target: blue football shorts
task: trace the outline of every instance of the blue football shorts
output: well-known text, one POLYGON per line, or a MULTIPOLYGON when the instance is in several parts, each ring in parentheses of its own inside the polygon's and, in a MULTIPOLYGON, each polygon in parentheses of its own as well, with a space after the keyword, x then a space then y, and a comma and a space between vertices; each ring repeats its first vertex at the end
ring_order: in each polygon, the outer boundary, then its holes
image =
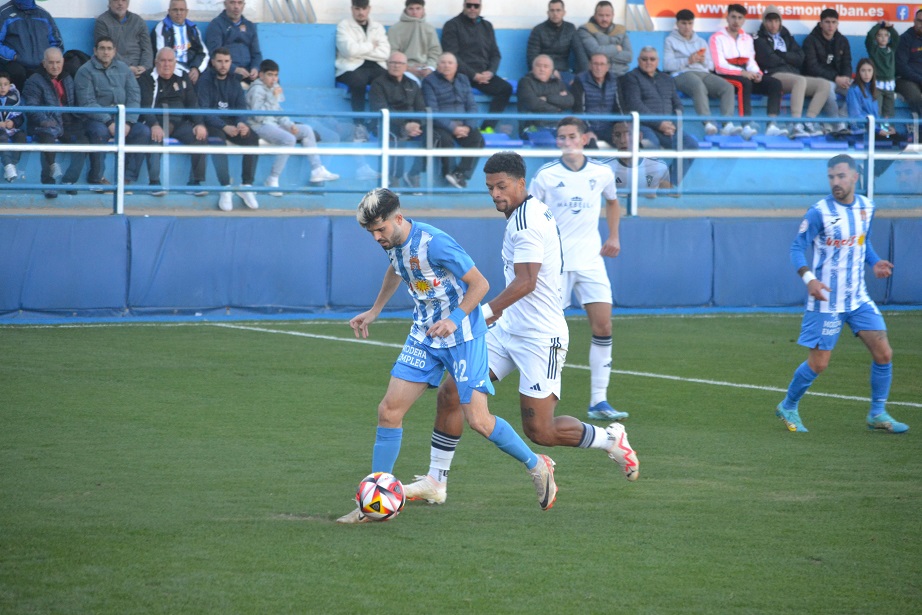
POLYGON ((448 371, 456 382, 461 403, 465 404, 470 403, 474 390, 493 395, 495 391, 490 380, 487 347, 483 336, 446 348, 433 348, 408 337, 391 371, 391 376, 410 382, 425 382, 431 387, 438 387, 444 372, 448 371))
POLYGON ((836 344, 844 324, 847 323, 855 336, 861 331, 886 331, 886 326, 883 318, 875 303, 871 301, 863 304, 853 311, 838 313, 827 313, 815 311, 806 311, 803 317, 801 332, 797 343, 810 349, 817 348, 821 350, 832 350, 836 344))

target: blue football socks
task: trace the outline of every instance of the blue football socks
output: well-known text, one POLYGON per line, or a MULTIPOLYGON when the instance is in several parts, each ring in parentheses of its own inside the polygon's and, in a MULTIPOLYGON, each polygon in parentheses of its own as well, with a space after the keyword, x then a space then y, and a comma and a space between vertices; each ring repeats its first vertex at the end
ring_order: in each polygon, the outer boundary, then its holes
POLYGON ((492 442, 501 450, 507 454, 524 463, 529 470, 534 469, 538 462, 538 457, 529 448, 517 433, 503 418, 496 416, 496 423, 493 431, 490 435, 488 439, 492 442))
POLYGON ((400 451, 402 439, 402 428, 393 428, 377 427, 375 444, 373 448, 372 463, 372 472, 382 472, 393 473, 393 468, 400 451))
POLYGON ((795 371, 792 380, 789 385, 787 394, 781 405, 787 410, 792 410, 797 409, 799 401, 816 378, 819 375, 811 369, 805 360, 795 371))
POLYGON ((873 417, 880 415, 885 411, 885 404, 888 398, 892 379, 892 363, 882 364, 872 362, 870 377, 871 399, 870 416, 873 417))

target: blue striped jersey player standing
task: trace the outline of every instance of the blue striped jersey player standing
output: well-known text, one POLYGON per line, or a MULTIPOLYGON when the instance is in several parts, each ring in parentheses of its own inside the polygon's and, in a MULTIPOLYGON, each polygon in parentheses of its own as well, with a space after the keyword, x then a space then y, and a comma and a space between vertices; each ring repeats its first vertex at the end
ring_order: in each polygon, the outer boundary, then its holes
POLYGON ((909 426, 892 419, 885 407, 892 379, 892 352, 882 315, 868 294, 865 282, 865 264, 870 265, 876 277, 885 278, 891 275, 894 264, 877 256, 868 238, 874 211, 873 201, 855 193, 858 174, 854 159, 847 155, 838 155, 828 161, 827 168, 831 193, 807 211, 791 248, 791 259, 807 287, 808 298, 798 343, 809 348, 808 358, 795 371, 785 399, 776 407, 776 415, 791 432, 807 432, 798 413, 798 403, 818 375, 827 368, 833 350, 845 322, 870 351, 872 358, 870 379, 871 403, 866 421, 869 429, 897 433, 908 432, 909 426), (807 265, 805 253, 810 245, 813 249, 812 269, 807 265))
MULTIPOLYGON (((372 472, 392 472, 402 442, 402 419, 413 404, 430 387, 437 387, 446 371, 449 379, 456 384, 464 416, 471 428, 485 436, 501 450, 524 464, 533 480, 541 507, 546 510, 553 506, 557 490, 552 471, 552 463, 546 456, 535 454, 505 420, 490 413, 486 396, 495 392, 490 381, 485 338, 486 326, 479 304, 490 286, 469 256, 452 237, 436 228, 404 217, 396 193, 380 188, 367 193, 358 206, 357 221, 385 250, 390 261, 379 293, 372 307, 349 321, 356 337, 368 338, 368 327, 377 317, 401 284, 405 285, 414 302, 413 326, 393 367, 386 394, 378 407, 378 425, 372 455, 372 472)), ((337 520, 341 523, 361 523, 367 519, 357 508, 337 520)))

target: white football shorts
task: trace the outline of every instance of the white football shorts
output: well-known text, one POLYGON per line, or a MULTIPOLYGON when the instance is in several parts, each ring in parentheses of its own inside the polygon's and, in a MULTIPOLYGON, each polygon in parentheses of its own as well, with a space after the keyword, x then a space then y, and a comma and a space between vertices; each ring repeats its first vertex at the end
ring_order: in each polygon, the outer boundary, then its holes
POLYGON ((500 327, 493 326, 488 329, 486 338, 491 372, 500 380, 517 369, 520 371, 519 392, 529 397, 543 399, 552 394, 561 399, 561 374, 567 353, 568 337, 540 338, 523 337, 510 334, 500 327))
POLYGON ((588 269, 569 271, 564 271, 561 278, 562 290, 562 308, 566 309, 572 305, 571 298, 575 292, 579 307, 591 303, 612 303, 612 292, 610 280, 603 261, 599 260, 598 266, 588 269))

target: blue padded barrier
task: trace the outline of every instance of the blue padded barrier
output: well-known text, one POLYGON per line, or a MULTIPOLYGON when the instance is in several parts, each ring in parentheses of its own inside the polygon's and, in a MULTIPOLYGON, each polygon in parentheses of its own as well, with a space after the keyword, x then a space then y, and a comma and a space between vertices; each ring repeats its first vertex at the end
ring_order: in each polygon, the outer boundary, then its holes
MULTIPOLYGON (((612 283, 614 301, 617 306, 642 308, 653 307, 699 306, 711 304, 712 291, 713 255, 711 248, 712 226, 708 219, 656 219, 628 218, 621 221, 620 234, 622 252, 617 258, 604 260, 612 283)), ((600 220, 600 229, 604 239, 608 235, 605 220, 600 220)))
MULTIPOLYGON (((883 259, 893 261, 892 253, 893 239, 893 221, 888 218, 882 218, 878 216, 874 218, 871 228, 870 237, 871 243, 876 253, 883 259)), ((874 301, 880 304, 890 301, 892 278, 879 279, 874 276, 872 268, 866 267, 864 273, 869 294, 874 301)))
MULTIPOLYGON (((891 260, 894 264, 894 269, 891 281, 889 301, 893 303, 919 303, 922 298, 922 274, 920 270, 922 266, 922 219, 900 219, 892 221, 893 255, 891 260)), ((877 236, 872 236, 872 240, 877 251, 882 256, 877 244, 877 236)))
POLYGON ((235 307, 260 310, 309 309, 326 307, 328 294, 329 219, 325 217, 191 218, 157 217, 131 219, 131 287, 128 302, 134 312, 196 309, 203 310, 235 307))
POLYGON ((109 315, 121 313, 124 309, 128 286, 128 223, 125 217, 0 217, 0 312, 19 311, 69 311, 109 315))

